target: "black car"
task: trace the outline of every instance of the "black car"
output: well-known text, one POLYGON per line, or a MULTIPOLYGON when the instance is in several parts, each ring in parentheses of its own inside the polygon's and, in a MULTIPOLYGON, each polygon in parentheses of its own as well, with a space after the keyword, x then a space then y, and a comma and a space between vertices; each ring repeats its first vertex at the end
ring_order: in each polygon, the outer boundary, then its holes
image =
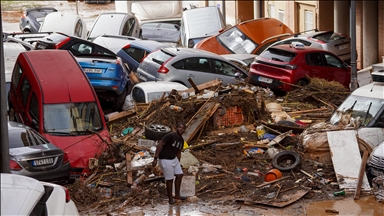
POLYGON ((20 20, 19 25, 20 30, 25 33, 35 33, 39 32, 39 29, 44 20, 44 19, 48 14, 53 12, 57 12, 56 8, 50 7, 38 7, 36 8, 30 8, 25 10, 20 20))
POLYGON ((81 54, 90 54, 90 53, 94 54, 107 55, 116 56, 116 54, 110 50, 104 47, 89 41, 76 37, 67 35, 63 33, 58 33, 58 32, 49 35, 37 41, 35 45, 35 50, 50 49, 58 49, 67 50, 71 51, 74 56, 81 54))
POLYGON ((48 141, 36 131, 33 129, 20 123, 9 121, 8 124, 9 148, 10 166, 11 173, 27 176, 34 178, 41 181, 48 181, 52 182, 65 183, 69 180, 70 172, 70 165, 68 156, 64 151, 48 141))

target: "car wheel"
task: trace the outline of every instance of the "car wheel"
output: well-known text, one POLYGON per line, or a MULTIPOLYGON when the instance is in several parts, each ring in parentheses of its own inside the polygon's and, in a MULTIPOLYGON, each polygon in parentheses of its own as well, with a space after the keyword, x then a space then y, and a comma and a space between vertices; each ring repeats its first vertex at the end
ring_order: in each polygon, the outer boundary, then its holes
POLYGON ((125 90, 121 93, 123 94, 118 95, 117 98, 115 105, 115 109, 120 112, 121 110, 122 112, 122 107, 125 101, 128 91, 128 86, 127 86, 123 89, 125 90))
POLYGON ((273 166, 281 171, 286 171, 295 170, 299 169, 301 162, 300 156, 295 152, 291 151, 282 151, 275 155, 272 161, 272 164, 273 166))
POLYGON ((298 86, 304 86, 308 85, 308 82, 306 80, 302 79, 301 79, 295 84, 298 86))
POLYGON ((154 140, 160 140, 167 134, 172 131, 171 130, 170 127, 164 125, 158 124, 147 124, 145 128, 145 136, 147 139, 154 140))

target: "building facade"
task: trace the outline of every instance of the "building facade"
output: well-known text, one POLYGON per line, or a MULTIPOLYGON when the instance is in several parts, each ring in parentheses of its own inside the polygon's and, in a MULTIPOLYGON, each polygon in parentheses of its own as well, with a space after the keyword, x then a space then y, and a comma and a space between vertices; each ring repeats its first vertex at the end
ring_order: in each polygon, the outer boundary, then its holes
MULTIPOLYGON (((233 25, 248 20, 263 17, 272 17, 280 20, 295 32, 300 32, 309 31, 314 29, 323 30, 331 30, 348 35, 350 35, 350 9, 351 1, 345 0, 334 1, 330 0, 322 0, 302 1, 298 0, 290 1, 270 1, 260 0, 248 1, 209 1, 199 2, 199 6, 211 6, 216 5, 225 14, 227 23, 233 25)), ((356 5, 355 15, 356 21, 356 30, 357 68, 362 69, 368 67, 373 64, 383 62, 384 56, 384 1, 360 1, 355 1, 356 5)))

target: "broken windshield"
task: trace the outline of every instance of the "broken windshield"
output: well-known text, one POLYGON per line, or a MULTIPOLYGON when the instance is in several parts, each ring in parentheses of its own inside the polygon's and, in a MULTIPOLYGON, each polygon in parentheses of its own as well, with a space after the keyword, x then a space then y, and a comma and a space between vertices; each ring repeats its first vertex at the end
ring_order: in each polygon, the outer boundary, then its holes
POLYGON ((99 131, 103 128, 100 113, 96 104, 97 103, 68 103, 66 104, 48 104, 44 105, 44 128, 47 133, 52 133, 64 135, 67 134, 69 135, 90 133, 89 130, 95 131, 99 131))
POLYGON ((359 119, 360 125, 363 126, 367 126, 373 119, 384 105, 384 99, 374 98, 363 97, 363 96, 350 95, 339 107, 336 112, 334 112, 330 120, 332 124, 338 124, 342 119, 342 115, 349 115, 350 118, 359 119))
POLYGON ((250 39, 241 31, 236 27, 234 27, 224 32, 218 36, 218 40, 226 47, 232 52, 236 54, 241 54, 245 53, 250 54, 255 50, 258 45, 258 44, 255 43, 250 39))

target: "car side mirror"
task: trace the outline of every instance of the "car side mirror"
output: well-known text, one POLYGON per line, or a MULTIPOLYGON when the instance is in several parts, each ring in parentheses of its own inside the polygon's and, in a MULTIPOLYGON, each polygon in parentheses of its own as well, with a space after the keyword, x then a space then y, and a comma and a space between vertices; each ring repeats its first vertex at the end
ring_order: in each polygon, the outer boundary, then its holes
POLYGON ((104 115, 104 117, 107 124, 109 121, 109 117, 106 115, 104 115))
POLYGON ((241 79, 242 75, 242 73, 240 72, 236 72, 235 75, 236 80, 237 79, 241 79))

